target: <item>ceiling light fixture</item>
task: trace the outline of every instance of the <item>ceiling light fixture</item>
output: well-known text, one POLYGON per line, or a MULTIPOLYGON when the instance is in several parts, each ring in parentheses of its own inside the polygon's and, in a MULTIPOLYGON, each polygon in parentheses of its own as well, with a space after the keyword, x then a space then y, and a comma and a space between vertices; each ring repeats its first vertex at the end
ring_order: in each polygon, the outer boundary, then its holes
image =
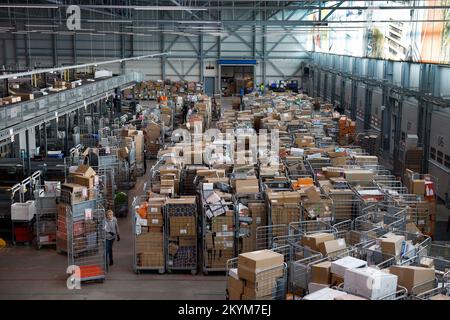
POLYGON ((157 11, 207 11, 208 9, 204 7, 196 7, 176 6, 139 6, 132 8, 135 10, 157 11))
POLYGON ((133 21, 129 20, 87 20, 87 22, 92 23, 133 23, 133 21))
POLYGON ((58 6, 52 5, 35 5, 19 4, 16 4, 12 5, 0 5, 0 8, 25 8, 42 9, 58 9, 58 6))
POLYGON ((57 25, 40 25, 26 24, 25 27, 45 27, 52 28, 56 28, 59 26, 57 25))

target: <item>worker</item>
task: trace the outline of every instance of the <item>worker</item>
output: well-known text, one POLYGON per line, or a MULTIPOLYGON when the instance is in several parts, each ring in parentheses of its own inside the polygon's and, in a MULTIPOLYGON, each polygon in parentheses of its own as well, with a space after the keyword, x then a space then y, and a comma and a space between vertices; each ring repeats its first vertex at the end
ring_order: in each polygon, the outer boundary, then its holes
POLYGON ((241 106, 241 110, 243 110, 243 97, 245 92, 243 87, 240 88, 240 94, 239 92, 240 96, 241 106))
POLYGON ((143 162, 144 166, 144 174, 146 174, 147 168, 147 156, 146 158, 147 151, 145 147, 144 148, 143 153, 144 157, 143 155, 144 163, 143 162))
POLYGON ((264 83, 261 83, 260 86, 260 90, 262 96, 264 93, 265 86, 264 83))
POLYGON ((118 243, 120 240, 119 229, 117 221, 117 219, 114 215, 113 211, 109 209, 106 213, 105 229, 106 235, 106 260, 107 264, 109 258, 109 265, 112 266, 113 264, 113 253, 112 249, 114 241, 117 239, 118 243))
POLYGON ((195 103, 193 102, 192 102, 186 116, 185 122, 188 123, 189 121, 190 116, 193 114, 194 114, 195 110, 194 105, 195 107, 195 103))
POLYGON ((186 121, 186 119, 188 111, 189 107, 188 109, 188 104, 186 103, 184 103, 182 108, 183 120, 185 123, 186 121))

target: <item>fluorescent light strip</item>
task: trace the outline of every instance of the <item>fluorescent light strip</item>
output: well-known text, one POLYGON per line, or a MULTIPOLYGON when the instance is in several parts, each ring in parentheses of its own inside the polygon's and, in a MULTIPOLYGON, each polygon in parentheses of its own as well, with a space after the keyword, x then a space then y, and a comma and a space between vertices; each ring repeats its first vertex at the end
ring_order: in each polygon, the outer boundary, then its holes
POLYGON ((94 66, 118 63, 126 61, 140 60, 142 59, 151 58, 168 55, 171 53, 169 52, 163 52, 165 53, 160 53, 127 58, 112 60, 85 64, 69 66, 53 68, 41 69, 31 71, 12 74, 6 74, 0 75, 0 80, 5 79, 21 77, 42 73, 47 73, 65 70, 78 69, 85 68, 90 66, 94 66))
POLYGON ((43 9, 58 9, 58 6, 50 5, 31 5, 21 4, 18 4, 14 5, 0 5, 0 8, 26 8, 43 9))
POLYGON ((223 22, 217 21, 194 21, 196 20, 189 21, 185 20, 187 21, 178 21, 179 24, 220 24, 223 22))
POLYGON ((132 8, 135 10, 157 11, 207 11, 208 9, 204 7, 196 7, 176 6, 140 6, 132 8))
POLYGON ((151 26, 125 26, 125 28, 130 29, 148 29, 157 28, 159 27, 151 26))
POLYGON ((43 27, 56 28, 60 26, 56 25, 38 25, 26 24, 25 27, 43 27))
POLYGON ((129 20, 87 20, 87 22, 92 23, 133 23, 133 21, 129 20))

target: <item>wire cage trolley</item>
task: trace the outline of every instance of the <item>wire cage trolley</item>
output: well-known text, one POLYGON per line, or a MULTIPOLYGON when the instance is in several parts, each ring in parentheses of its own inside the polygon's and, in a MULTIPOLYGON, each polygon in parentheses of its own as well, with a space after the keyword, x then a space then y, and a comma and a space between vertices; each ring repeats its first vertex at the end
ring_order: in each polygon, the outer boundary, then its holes
POLYGON ((202 223, 202 269, 204 274, 208 274, 208 272, 222 271, 226 271, 226 262, 230 259, 236 256, 236 212, 233 203, 220 198, 214 191, 202 191, 200 197, 202 209, 201 219, 202 223))
POLYGON ((196 197, 185 197, 181 198, 171 198, 166 201, 165 210, 165 226, 166 230, 165 235, 166 267, 168 272, 175 270, 190 270, 193 275, 197 273, 198 248, 197 237, 198 233, 197 222, 197 208, 196 197))
POLYGON ((97 280, 103 282, 106 276, 105 225, 105 209, 99 209, 95 208, 87 208, 82 212, 71 212, 67 215, 68 245, 68 266, 75 266, 75 273, 78 268, 81 281, 92 281, 97 280))
POLYGON ((160 198, 148 199, 145 195, 134 198, 132 212, 134 212, 132 221, 133 247, 133 269, 135 273, 139 273, 143 271, 153 270, 158 271, 161 275, 165 270, 165 250, 164 241, 165 233, 163 211, 165 198, 160 198))
MULTIPOLYGON (((287 263, 285 262, 279 264, 262 270, 254 275, 254 279, 251 281, 240 279, 239 271, 239 257, 227 260, 227 267, 226 271, 227 283, 226 295, 228 300, 284 300, 286 296, 287 272, 287 263), (234 289, 235 287, 240 285, 244 285, 242 294, 234 289)), ((275 252, 285 248, 274 249, 275 252)), ((282 251, 277 253, 283 254, 282 251)))
POLYGON ((45 188, 40 188, 35 191, 35 196, 36 216, 35 227, 36 247, 40 250, 43 246, 56 245, 57 214, 57 199, 60 193, 60 183, 56 182, 53 189, 49 189, 48 183, 45 188))

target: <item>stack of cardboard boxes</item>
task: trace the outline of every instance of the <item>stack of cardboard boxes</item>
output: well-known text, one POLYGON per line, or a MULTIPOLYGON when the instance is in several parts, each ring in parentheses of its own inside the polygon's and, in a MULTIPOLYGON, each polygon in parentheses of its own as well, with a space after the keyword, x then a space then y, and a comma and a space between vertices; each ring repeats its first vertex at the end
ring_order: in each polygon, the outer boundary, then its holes
POLYGON ((247 206, 242 206, 239 209, 239 215, 240 231, 242 235, 242 242, 240 252, 244 253, 256 250, 256 231, 258 227, 267 225, 267 212, 265 204, 262 202, 256 201, 252 201, 247 204, 247 206))
POLYGON ((338 122, 339 126, 339 141, 340 143, 345 145, 347 141, 352 142, 356 133, 356 122, 344 116, 340 117, 338 122), (347 138, 348 140, 345 139, 347 138))
POLYGON ((168 199, 166 203, 166 210, 168 225, 168 246, 169 254, 166 263, 169 269, 197 269, 197 213, 196 196, 192 197, 184 197, 173 199, 168 199))
POLYGON ((160 148, 161 129, 161 125, 153 122, 150 122, 143 130, 145 147, 147 151, 147 156, 150 158, 155 158, 160 148))
POLYGON ((165 226, 163 213, 163 209, 166 199, 163 197, 156 197, 154 198, 149 198, 145 204, 142 204, 136 208, 136 247, 135 249, 137 261, 137 266, 143 268, 164 268, 164 226, 165 226))
POLYGON ((227 285, 228 295, 230 300, 270 300, 284 295, 285 288, 285 284, 283 280, 284 274, 284 256, 271 250, 262 250, 239 254, 237 269, 228 269, 228 287, 227 285))

